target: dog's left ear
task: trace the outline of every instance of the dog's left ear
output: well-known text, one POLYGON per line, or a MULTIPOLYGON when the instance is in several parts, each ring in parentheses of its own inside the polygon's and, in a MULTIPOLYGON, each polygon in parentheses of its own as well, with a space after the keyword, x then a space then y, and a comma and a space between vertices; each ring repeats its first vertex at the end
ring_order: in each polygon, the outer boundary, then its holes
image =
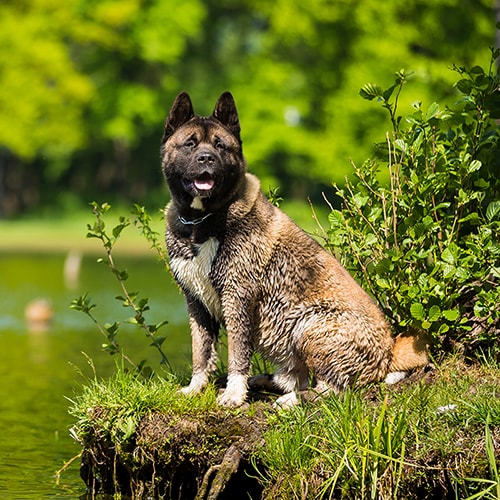
POLYGON ((230 130, 235 136, 241 144, 240 131, 240 125, 236 105, 233 97, 230 92, 226 91, 219 98, 214 108, 213 116, 230 130))
POLYGON ((191 100, 189 96, 186 92, 181 92, 176 98, 171 108, 165 123, 164 134, 162 140, 162 145, 175 131, 175 130, 192 118, 194 116, 194 112, 191 100))

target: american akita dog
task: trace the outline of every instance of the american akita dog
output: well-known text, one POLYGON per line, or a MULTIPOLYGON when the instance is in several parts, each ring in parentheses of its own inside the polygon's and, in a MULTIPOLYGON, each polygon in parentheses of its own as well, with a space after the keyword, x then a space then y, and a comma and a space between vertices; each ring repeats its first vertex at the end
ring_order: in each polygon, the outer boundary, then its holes
POLYGON ((389 373, 409 370, 427 364, 426 348, 420 337, 404 336, 393 339, 389 325, 376 304, 337 261, 264 196, 257 178, 248 173, 242 150, 239 118, 232 95, 225 91, 218 100, 210 117, 196 116, 188 93, 179 93, 166 120, 161 152, 162 168, 171 193, 171 200, 166 209, 166 239, 171 268, 185 295, 190 321, 192 340, 193 372, 190 384, 182 390, 185 394, 198 392, 206 385, 216 361, 216 343, 220 327, 224 326, 227 332, 228 354, 228 379, 226 389, 218 398, 220 405, 240 406, 246 399, 252 350, 257 350, 280 367, 271 382, 285 393, 276 403, 286 406, 297 403, 299 393, 305 397, 331 390, 340 391, 350 385, 384 380, 389 373), (308 390, 310 380, 315 380, 315 386, 308 390))

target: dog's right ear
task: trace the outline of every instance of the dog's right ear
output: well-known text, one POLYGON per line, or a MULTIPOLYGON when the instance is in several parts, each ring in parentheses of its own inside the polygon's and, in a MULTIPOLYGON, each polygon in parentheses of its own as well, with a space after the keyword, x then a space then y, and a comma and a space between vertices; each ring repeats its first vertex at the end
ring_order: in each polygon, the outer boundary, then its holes
POLYGON ((213 116, 229 129, 235 136, 241 144, 240 131, 240 126, 238 114, 234 98, 230 92, 226 91, 219 98, 214 108, 213 116))
POLYGON ((171 108, 165 123, 164 134, 162 140, 163 145, 166 141, 178 128, 189 120, 194 116, 194 112, 191 100, 187 92, 180 92, 176 98, 171 108))

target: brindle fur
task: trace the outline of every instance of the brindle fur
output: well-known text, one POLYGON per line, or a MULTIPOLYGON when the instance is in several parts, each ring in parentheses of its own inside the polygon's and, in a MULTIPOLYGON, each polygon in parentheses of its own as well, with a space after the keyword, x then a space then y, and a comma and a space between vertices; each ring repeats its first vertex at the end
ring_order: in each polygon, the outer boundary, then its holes
POLYGON ((186 297, 192 337, 193 373, 190 385, 183 389, 184 393, 198 392, 205 386, 215 363, 215 345, 221 325, 226 328, 228 347, 228 381, 226 389, 219 397, 219 403, 228 406, 240 406, 246 398, 251 353, 255 349, 280 366, 272 381, 286 394, 278 400, 278 404, 289 405, 298 401, 297 392, 306 396, 311 374, 316 382, 314 395, 330 390, 340 391, 350 385, 383 380, 390 371, 410 369, 426 363, 425 347, 416 349, 412 341, 401 342, 397 359, 393 357, 395 343, 388 325, 377 305, 338 262, 262 194, 258 179, 247 172, 242 150, 239 120, 232 94, 225 92, 219 99, 211 117, 195 116, 189 95, 182 93, 177 97, 167 118, 162 145, 162 167, 173 199, 166 208, 167 231, 166 238, 172 270, 186 297))

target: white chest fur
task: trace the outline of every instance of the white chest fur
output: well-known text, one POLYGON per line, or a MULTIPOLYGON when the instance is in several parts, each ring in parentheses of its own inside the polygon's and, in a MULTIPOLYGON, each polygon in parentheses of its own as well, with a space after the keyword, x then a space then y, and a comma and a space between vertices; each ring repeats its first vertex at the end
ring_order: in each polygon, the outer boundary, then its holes
POLYGON ((172 258, 170 261, 171 268, 176 278, 182 286, 188 290, 191 294, 203 303, 206 308, 218 321, 222 321, 222 309, 220 300, 209 278, 212 264, 217 252, 219 246, 219 242, 216 238, 212 237, 205 242, 197 246, 198 254, 191 259, 179 258, 172 258))

